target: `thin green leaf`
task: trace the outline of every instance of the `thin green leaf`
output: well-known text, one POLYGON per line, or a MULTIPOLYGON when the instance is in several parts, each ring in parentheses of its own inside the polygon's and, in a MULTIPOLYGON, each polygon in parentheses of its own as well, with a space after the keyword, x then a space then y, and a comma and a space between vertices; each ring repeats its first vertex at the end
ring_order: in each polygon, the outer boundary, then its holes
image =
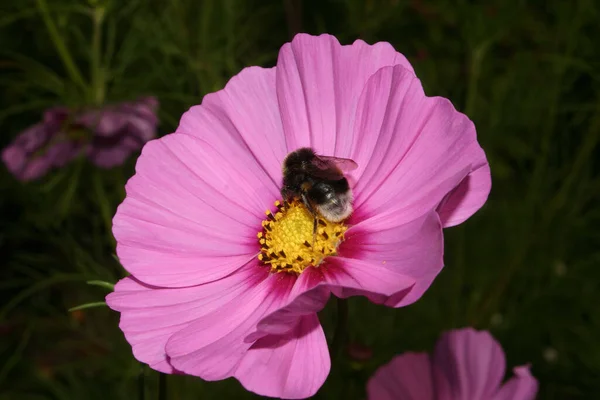
POLYGON ((79 275, 72 275, 58 274, 31 286, 21 292, 5 304, 3 306, 0 310, 0 321, 3 321, 11 310, 13 309, 23 301, 34 294, 47 289, 57 284, 70 282, 83 281, 86 277, 79 275))
POLYGON ((102 287, 110 290, 113 291, 115 286, 113 283, 97 280, 92 280, 85 282, 89 285, 102 287))
POLYGON ((106 302, 102 301, 103 302, 96 302, 88 303, 73 307, 67 310, 70 312, 76 311, 84 309, 99 307, 102 307, 107 305, 106 302))

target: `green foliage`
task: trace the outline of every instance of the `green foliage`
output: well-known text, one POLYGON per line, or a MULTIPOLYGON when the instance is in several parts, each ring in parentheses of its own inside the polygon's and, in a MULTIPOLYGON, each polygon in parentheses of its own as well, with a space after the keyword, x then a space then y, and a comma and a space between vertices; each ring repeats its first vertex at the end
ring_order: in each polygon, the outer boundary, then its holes
MULTIPOLYGON (((127 1, 25 0, 0 4, 0 102, 1 146, 7 145, 23 128, 39 120, 43 108, 58 104, 76 106, 126 100, 146 94, 157 94, 161 103, 161 133, 173 132, 182 113, 205 94, 219 89, 242 68, 249 65, 274 65, 279 47, 289 39, 288 23, 311 33, 330 32, 346 44, 359 37, 369 42, 389 41, 410 59, 429 94, 448 97, 477 124, 479 137, 491 163, 494 187, 487 205, 467 223, 446 231, 446 267, 428 292, 414 305, 398 310, 375 306, 364 299, 350 298, 350 340, 372 348, 374 357, 366 361, 338 359, 317 398, 363 399, 365 383, 374 370, 400 351, 429 351, 442 330, 470 325, 489 330, 502 342, 510 367, 529 362, 541 384, 540 399, 587 399, 600 397, 600 268, 600 172, 600 88, 599 5, 592 0, 553 0, 537 4, 517 0, 477 2, 438 0, 335 0, 302 2, 302 14, 286 15, 285 1, 231 0, 137 0, 127 1)), ((137 364, 118 327, 118 315, 100 305, 110 285, 126 274, 114 256, 111 218, 123 197, 125 181, 132 175, 135 159, 120 168, 99 171, 81 160, 27 185, 16 181, 3 167, 0 171, 0 249, 2 266, 0 318, 0 399, 136 399, 143 386, 148 398, 156 398, 157 374, 137 364)), ((168 377, 169 399, 255 398, 235 381, 205 382, 187 376, 168 377)), ((336 308, 330 303, 320 316, 329 335, 332 331, 336 308)))

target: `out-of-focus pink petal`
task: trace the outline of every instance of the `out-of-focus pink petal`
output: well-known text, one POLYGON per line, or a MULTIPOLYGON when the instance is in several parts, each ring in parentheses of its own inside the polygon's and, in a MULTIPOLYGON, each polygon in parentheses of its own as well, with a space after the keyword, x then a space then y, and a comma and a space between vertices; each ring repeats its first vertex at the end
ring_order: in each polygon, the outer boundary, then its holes
MULTIPOLYGON (((250 67, 243 70, 231 79, 223 90, 205 96, 201 105, 193 107, 183 115, 177 132, 189 134, 200 138, 211 145, 215 150, 224 154, 246 169, 248 173, 258 177, 266 184, 271 183, 277 190, 281 183, 281 164, 287 153, 275 87, 275 69, 265 69, 258 67, 250 67)), ((265 205, 258 210, 264 211, 265 205)))
MULTIPOLYGON (((256 264, 246 266, 226 279, 203 285, 184 288, 159 288, 147 286, 131 278, 124 278, 115 287, 115 291, 107 296, 106 300, 109 307, 121 313, 120 327, 128 341, 132 346, 134 355, 139 361, 146 363, 156 370, 168 373, 174 372, 168 361, 165 346, 170 337, 197 319, 212 312, 235 300, 249 290, 262 279, 266 278, 265 274, 257 273, 256 264)), ((200 329, 197 334, 203 334, 200 329)))
POLYGON ((249 335, 245 341, 253 341, 261 337, 268 335, 280 335, 285 334, 294 329, 300 321, 300 317, 321 311, 327 302, 330 296, 330 291, 328 287, 324 285, 321 272, 316 268, 307 268, 296 280, 292 289, 288 296, 289 303, 284 305, 282 308, 268 315, 257 324, 257 331, 249 335))
POLYGON ((57 107, 52 107, 46 110, 43 115, 43 124, 47 127, 49 131, 58 131, 71 115, 73 111, 66 107, 62 106, 55 106, 57 107))
POLYGON ((515 376, 510 379, 505 383, 497 394, 493 398, 493 400, 534 400, 538 390, 538 382, 531 374, 528 366, 520 366, 513 369, 515 376))
POLYGON ((98 108, 81 111, 72 122, 73 127, 84 126, 93 137, 88 149, 88 157, 92 163, 102 168, 110 168, 122 164, 133 152, 138 150, 148 141, 156 137, 158 121, 156 113, 158 102, 154 97, 140 99, 136 101, 113 104, 98 108))
POLYGON ((50 159, 46 157, 36 157, 27 162, 21 172, 16 176, 20 179, 24 181, 28 181, 40 178, 48 172, 52 168, 52 164, 50 159))
MULTIPOLYGON (((280 276, 274 274, 269 276, 242 293, 238 294, 234 300, 203 316, 173 335, 167 343, 166 351, 171 363, 176 369, 188 374, 198 376, 206 380, 220 380, 234 375, 236 368, 246 351, 254 344, 244 340, 250 333, 256 330, 257 323, 265 316, 275 311, 288 302, 287 297, 297 277, 290 275, 280 276)), ((268 268, 262 269, 268 274, 268 268)))
POLYGON ((156 116, 147 116, 137 113, 130 115, 124 133, 125 136, 122 144, 131 143, 126 147, 131 148, 136 150, 142 147, 143 144, 157 136, 157 125, 158 121, 156 116), (137 147, 131 146, 132 143, 137 143, 137 147), (136 141, 130 140, 127 139, 134 139, 136 141))
POLYGON ((146 109, 155 114, 159 106, 159 102, 157 98, 154 96, 148 96, 144 97, 141 97, 135 104, 142 109, 146 109))
POLYGON ((156 113, 158 103, 155 98, 144 98, 139 100, 108 105, 98 109, 89 110, 84 112, 77 117, 75 123, 82 125, 93 131, 95 135, 107 137, 113 136, 132 135, 139 138, 143 143, 155 137, 158 120, 156 113))
POLYGON ((471 328, 446 332, 442 335, 435 346, 432 362, 435 366, 434 371, 434 376, 437 392, 437 400, 483 400, 492 399, 497 392, 505 372, 505 358, 503 350, 497 341, 486 331, 477 331, 471 328))
POLYGON ((412 73, 401 66, 382 68, 370 78, 362 94, 357 110, 356 135, 364 139, 354 145, 351 157, 360 165, 353 175, 356 180, 355 191, 355 218, 364 219, 383 213, 398 221, 413 219, 437 207, 461 182, 470 172, 482 171, 474 174, 478 195, 466 194, 464 204, 452 196, 443 207, 443 214, 450 224, 475 212, 474 205, 481 206, 489 188, 489 175, 484 175, 485 156, 477 141, 474 125, 465 115, 458 112, 447 99, 426 97, 420 82, 412 73))
POLYGON ((114 145, 116 146, 104 147, 97 147, 93 146, 89 148, 88 157, 92 163, 101 168, 111 168, 123 164, 133 151, 129 148, 122 145, 114 145))
POLYGON ((97 109, 85 112, 77 119, 77 123, 83 125, 96 135, 103 136, 111 136, 121 132, 127 121, 127 116, 116 111, 116 110, 108 108, 109 109, 97 109))
POLYGON ((391 227, 381 221, 374 219, 360 223, 349 230, 339 252, 340 257, 332 258, 331 264, 338 265, 334 268, 327 266, 325 276, 326 281, 334 286, 342 286, 343 290, 332 288, 335 294, 341 297, 356 295, 365 295, 375 302, 394 307, 405 306, 419 299, 443 267, 443 238, 441 225, 437 213, 431 212, 405 224, 391 227), (372 296, 377 293, 383 296, 372 296))
POLYGON ((113 232, 118 243, 117 253, 124 267, 138 279, 150 285, 177 287, 199 284, 218 279, 228 275, 253 258, 258 252, 256 234, 266 210, 277 196, 278 189, 262 176, 256 176, 243 164, 218 151, 201 139, 184 134, 173 134, 151 142, 146 145, 137 163, 135 176, 131 178, 126 187, 127 197, 118 209, 113 222, 113 232))
POLYGON ((235 375, 245 388, 262 395, 288 399, 302 399, 314 395, 323 384, 330 370, 330 358, 324 333, 316 314, 312 313, 301 317, 293 330, 283 336, 269 336, 262 338, 255 343, 245 355, 237 369, 235 375))
POLYGON ((391 362, 379 368, 370 379, 367 385, 368 400, 436 400, 429 355, 425 353, 405 353, 394 358, 391 362))
POLYGON ((51 168, 64 166, 68 162, 72 160, 79 153, 79 148, 72 142, 63 138, 57 137, 58 131, 53 131, 48 123, 34 125, 21 134, 12 144, 3 151, 2 157, 9 170, 19 179, 26 181, 39 178, 48 172, 51 168))
POLYGON ((44 123, 38 123, 28 128, 17 136, 11 144, 2 150, 2 160, 10 172, 19 180, 26 181, 36 179, 44 175, 52 166, 52 161, 48 158, 33 156, 35 152, 40 150, 48 141, 54 133, 49 131, 44 123))
POLYGON ((28 128, 20 134, 19 134, 10 147, 15 147, 20 149, 27 154, 33 153, 43 147, 56 132, 52 130, 44 123, 38 123, 28 128))
POLYGON ((47 158, 51 162, 53 166, 57 167, 61 167, 65 165, 72 160, 79 154, 81 150, 81 146, 71 141, 67 140, 61 140, 50 146, 42 157, 47 158))
POLYGON ((151 96, 147 97, 141 98, 133 102, 125 103, 119 107, 119 105, 116 106, 129 117, 128 123, 130 126, 131 130, 135 131, 135 134, 146 141, 152 139, 156 133, 155 131, 158 123, 157 111, 159 106, 159 103, 157 98, 151 96))
POLYGON ((291 43, 285 44, 280 51, 277 64, 277 91, 287 143, 288 152, 307 146, 313 147, 318 154, 341 157, 349 157, 352 145, 359 145, 365 138, 357 135, 354 126, 357 105, 360 94, 369 77, 383 66, 400 65, 412 72, 410 64, 403 55, 395 51, 389 43, 381 42, 371 46, 360 40, 355 41, 352 45, 341 46, 337 39, 330 35, 311 36, 306 34, 297 34, 291 43))
POLYGON ((2 151, 2 159, 8 170, 14 175, 21 179, 19 173, 23 169, 26 162, 26 154, 22 149, 17 147, 13 145, 11 145, 2 151))

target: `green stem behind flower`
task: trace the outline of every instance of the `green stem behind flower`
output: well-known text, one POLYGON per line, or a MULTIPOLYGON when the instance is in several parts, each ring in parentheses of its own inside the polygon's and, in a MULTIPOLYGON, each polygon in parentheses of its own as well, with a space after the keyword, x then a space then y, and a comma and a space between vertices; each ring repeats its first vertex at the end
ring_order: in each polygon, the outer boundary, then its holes
POLYGON ((347 335, 348 315, 348 304, 346 299, 337 298, 337 320, 333 338, 331 345, 331 357, 333 361, 338 358, 343 347, 345 343, 347 335))
POLYGON ((161 373, 159 373, 158 390, 158 400, 167 400, 167 374, 161 373))
POLYGON ((63 64, 73 81, 83 89, 85 90, 87 85, 84 79, 72 58, 65 43, 58 30, 50 14, 46 0, 36 0, 38 8, 41 14, 51 39, 60 57, 63 64))
POLYGON ((104 74, 104 69, 102 64, 101 55, 102 31, 102 24, 104 20, 105 12, 105 7, 96 7, 93 11, 93 21, 92 48, 90 68, 91 68, 90 74, 92 82, 92 97, 94 105, 100 105, 103 103, 105 95, 104 74))
POLYGON ((145 400, 145 391, 146 382, 145 384, 146 369, 145 365, 141 364, 140 366, 140 370, 138 376, 138 400, 145 400))
POLYGON ((96 302, 88 303, 73 307, 67 310, 70 312, 86 309, 91 308, 102 307, 106 307, 107 305, 105 301, 99 301, 101 302, 96 302))

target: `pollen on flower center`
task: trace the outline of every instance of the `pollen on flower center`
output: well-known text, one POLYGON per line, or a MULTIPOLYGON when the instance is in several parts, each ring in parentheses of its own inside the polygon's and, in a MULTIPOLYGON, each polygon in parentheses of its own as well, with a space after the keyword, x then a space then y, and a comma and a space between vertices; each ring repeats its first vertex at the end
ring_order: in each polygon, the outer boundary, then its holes
POLYGON ((318 267, 327 256, 336 256, 338 246, 344 239, 344 233, 348 229, 342 222, 334 223, 318 216, 316 233, 314 233, 314 217, 301 202, 295 200, 283 203, 276 201, 277 212, 273 214, 270 210, 266 211, 267 218, 262 222, 263 230, 257 234, 262 251, 258 256, 259 260, 270 267, 272 272, 291 272, 299 274, 309 266, 318 267))

